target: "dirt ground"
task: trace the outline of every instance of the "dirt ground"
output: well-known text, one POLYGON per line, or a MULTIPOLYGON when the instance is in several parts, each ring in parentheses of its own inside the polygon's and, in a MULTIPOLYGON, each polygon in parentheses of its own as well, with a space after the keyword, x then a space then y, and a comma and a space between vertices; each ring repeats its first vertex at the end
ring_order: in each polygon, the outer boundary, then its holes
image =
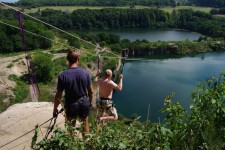
POLYGON ((15 74, 19 76, 21 76, 24 72, 25 74, 26 69, 27 69, 23 62, 26 59, 23 59, 24 55, 18 55, 20 56, 8 57, 0 57, 0 93, 1 93, 7 96, 7 97, 3 102, 7 104, 9 103, 9 99, 14 96, 12 90, 12 89, 15 85, 15 82, 12 81, 8 79, 8 76, 11 74, 15 74), (12 65, 12 67, 11 68, 8 66, 12 65))
MULTIPOLYGON (((28 150, 32 149, 30 147, 33 135, 34 135, 34 131, 13 142, 9 144, 6 144, 9 142, 21 136, 34 129, 37 124, 41 125, 43 123, 48 120, 52 117, 53 103, 43 102, 27 102, 29 103, 16 104, 8 108, 7 110, 0 114, 0 150, 28 150)), ((39 141, 44 138, 45 135, 48 127, 49 127, 50 121, 40 127, 42 134, 39 135, 39 137, 38 141, 39 141)), ((59 114, 57 120, 56 125, 62 128, 64 128, 64 124, 65 120, 63 114, 59 114)))

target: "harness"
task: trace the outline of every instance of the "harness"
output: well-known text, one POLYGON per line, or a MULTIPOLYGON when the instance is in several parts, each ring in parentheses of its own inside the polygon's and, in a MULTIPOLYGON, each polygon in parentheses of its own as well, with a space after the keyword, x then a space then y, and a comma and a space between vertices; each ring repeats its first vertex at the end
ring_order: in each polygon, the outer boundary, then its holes
POLYGON ((111 107, 115 107, 115 105, 112 100, 112 99, 100 97, 99 101, 99 105, 101 109, 109 110, 111 107))

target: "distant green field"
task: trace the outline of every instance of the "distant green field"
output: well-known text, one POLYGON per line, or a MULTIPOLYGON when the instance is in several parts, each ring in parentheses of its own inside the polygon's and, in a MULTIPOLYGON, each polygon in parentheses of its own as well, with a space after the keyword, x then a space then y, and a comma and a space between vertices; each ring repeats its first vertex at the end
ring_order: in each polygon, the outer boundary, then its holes
MULTIPOLYGON (((91 7, 85 6, 45 6, 43 7, 29 9, 25 9, 25 12, 28 13, 33 13, 37 12, 39 8, 40 8, 41 11, 47 8, 58 10, 66 11, 71 12, 78 9, 95 9, 112 8, 128 9, 130 8, 129 6, 119 7, 103 7, 95 6, 91 7)), ((170 13, 174 10, 173 9, 177 10, 180 9, 193 9, 195 11, 202 11, 208 13, 210 12, 211 8, 209 7, 203 7, 187 6, 179 6, 175 7, 170 7, 158 8, 160 9, 170 13)), ((153 8, 157 8, 156 7, 140 6, 135 6, 135 9, 153 8)))
POLYGON ((161 9, 163 10, 170 13, 174 10, 173 9, 177 10, 182 9, 193 9, 195 11, 200 11, 208 13, 210 13, 210 10, 213 8, 209 7, 204 7, 190 6, 179 6, 175 7, 166 7, 161 9))
POLYGON ((219 14, 218 15, 214 15, 220 17, 225 17, 225 15, 219 14))
MULTIPOLYGON (((96 9, 111 8, 115 8, 126 9, 130 8, 129 6, 119 7, 108 7, 92 6, 88 7, 90 6, 43 6, 43 7, 29 9, 25 9, 25 12, 28 13, 32 13, 37 12, 39 8, 41 9, 39 10, 43 10, 48 8, 51 9, 66 11, 72 12, 73 11, 79 9, 96 9)), ((150 8, 148 7, 140 6, 136 6, 136 9, 150 8)))

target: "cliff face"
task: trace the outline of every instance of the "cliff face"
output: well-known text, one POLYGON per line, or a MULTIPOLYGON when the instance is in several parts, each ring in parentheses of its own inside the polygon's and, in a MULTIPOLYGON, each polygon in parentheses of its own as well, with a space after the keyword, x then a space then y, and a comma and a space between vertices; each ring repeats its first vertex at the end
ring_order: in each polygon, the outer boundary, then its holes
POLYGON ((149 45, 141 46, 135 46, 138 48, 134 48, 124 49, 122 52, 122 56, 125 57, 140 57, 154 55, 173 54, 181 54, 179 55, 188 54, 193 54, 209 52, 214 51, 225 51, 225 42, 224 40, 218 41, 214 40, 214 41, 193 42, 187 41, 175 43, 164 43, 158 46, 154 46, 150 44, 149 45))
POLYGON ((156 55, 165 54, 176 54, 178 50, 178 46, 174 45, 170 46, 164 47, 163 48, 157 47, 159 48, 153 48, 149 50, 145 49, 126 49, 122 51, 122 56, 125 57, 129 57, 144 56, 156 55))

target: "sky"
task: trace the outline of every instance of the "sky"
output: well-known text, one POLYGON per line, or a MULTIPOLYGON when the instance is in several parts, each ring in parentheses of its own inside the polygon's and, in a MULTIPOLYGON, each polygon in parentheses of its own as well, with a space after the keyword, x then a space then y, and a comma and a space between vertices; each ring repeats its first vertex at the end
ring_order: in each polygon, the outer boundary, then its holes
POLYGON ((8 3, 19 1, 17 0, 0 0, 0 2, 10 2, 8 3))

